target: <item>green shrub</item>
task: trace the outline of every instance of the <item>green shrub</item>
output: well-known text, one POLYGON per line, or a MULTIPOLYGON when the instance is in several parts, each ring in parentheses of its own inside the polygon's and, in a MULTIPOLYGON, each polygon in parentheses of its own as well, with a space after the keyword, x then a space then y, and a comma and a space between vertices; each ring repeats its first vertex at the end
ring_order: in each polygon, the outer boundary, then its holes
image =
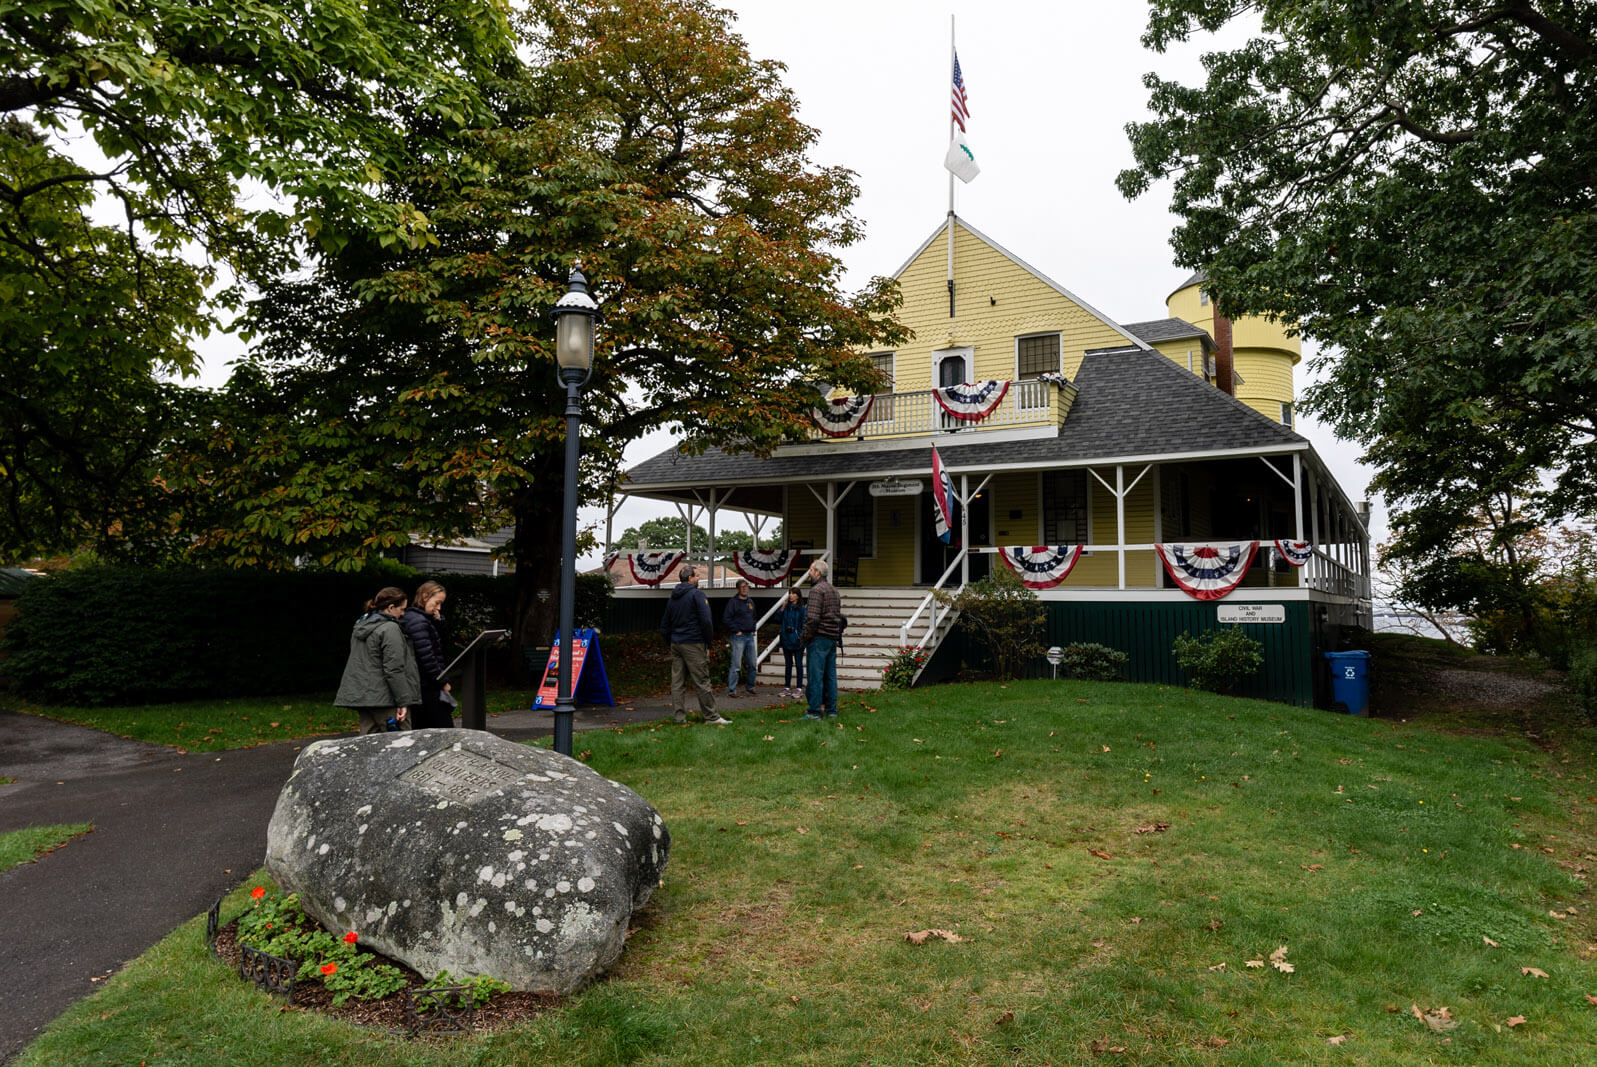
POLYGON ((1207 632, 1197 639, 1185 632, 1174 640, 1173 649, 1178 665, 1187 672, 1193 687, 1215 693, 1231 693, 1245 677, 1259 672, 1264 660, 1262 643, 1248 636, 1240 627, 1230 626, 1207 632))
MULTIPOLYGON (((388 584, 411 590, 418 582, 387 564, 380 569, 350 573, 95 566, 75 569, 29 584, 6 631, 5 646, 10 655, 0 668, 14 685, 30 697, 48 702, 106 705, 336 690, 348 654, 350 628, 374 592, 388 584)), ((450 597, 445 610, 445 647, 459 649, 478 629, 510 626, 514 602, 514 577, 441 575, 450 597)))
POLYGON ((935 594, 939 602, 960 612, 958 625, 971 636, 998 679, 1020 678, 1043 652, 1045 613, 1034 591, 1028 588, 1007 568, 997 568, 988 577, 969 585, 954 595, 938 589, 935 594))
POLYGON ((1567 678, 1569 686, 1579 698, 1583 706, 1590 712, 1597 713, 1597 645, 1583 645, 1576 649, 1572 657, 1567 678))
POLYGON ((1096 681, 1118 681, 1123 679, 1128 656, 1125 652, 1095 643, 1076 643, 1063 647, 1060 665, 1061 674, 1069 679, 1096 681))
POLYGON ((900 690, 910 688, 918 671, 927 661, 930 655, 922 648, 905 647, 898 650, 883 668, 882 689, 887 690, 900 690))

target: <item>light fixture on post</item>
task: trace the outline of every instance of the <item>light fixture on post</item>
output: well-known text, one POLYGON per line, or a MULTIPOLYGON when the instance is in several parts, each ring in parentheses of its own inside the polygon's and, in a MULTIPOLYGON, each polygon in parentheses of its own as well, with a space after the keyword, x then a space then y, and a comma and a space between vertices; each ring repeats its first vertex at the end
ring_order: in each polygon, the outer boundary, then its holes
POLYGON ((574 709, 572 667, 579 443, 581 389, 591 375, 595 324, 599 314, 598 306, 588 292, 586 277, 575 266, 569 274, 567 291, 555 305, 556 349, 559 377, 566 389, 566 456, 558 638, 560 646, 556 705, 554 713, 554 750, 571 757, 574 709))

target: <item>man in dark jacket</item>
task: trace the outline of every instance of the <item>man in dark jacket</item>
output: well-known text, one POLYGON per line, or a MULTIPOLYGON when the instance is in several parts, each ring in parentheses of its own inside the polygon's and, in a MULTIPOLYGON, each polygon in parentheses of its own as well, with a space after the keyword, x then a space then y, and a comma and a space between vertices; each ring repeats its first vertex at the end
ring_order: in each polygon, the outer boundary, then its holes
POLYGON ((837 664, 837 648, 843 632, 843 618, 839 593, 829 581, 829 565, 824 560, 817 560, 810 567, 809 576, 813 584, 807 607, 804 631, 808 671, 807 710, 806 718, 813 719, 838 715, 837 664))
POLYGON ((736 596, 727 602, 723 617, 729 635, 730 665, 727 698, 736 697, 741 672, 747 693, 752 698, 756 693, 757 651, 756 617, 748 581, 740 579, 737 583, 736 596))
POLYGON ((680 572, 681 580, 674 588, 661 622, 661 634, 670 643, 672 674, 671 691, 675 722, 686 722, 685 699, 685 681, 691 678, 705 723, 720 726, 730 723, 716 711, 713 685, 708 674, 708 645, 713 632, 713 621, 706 595, 698 588, 699 574, 695 565, 686 564, 680 572))

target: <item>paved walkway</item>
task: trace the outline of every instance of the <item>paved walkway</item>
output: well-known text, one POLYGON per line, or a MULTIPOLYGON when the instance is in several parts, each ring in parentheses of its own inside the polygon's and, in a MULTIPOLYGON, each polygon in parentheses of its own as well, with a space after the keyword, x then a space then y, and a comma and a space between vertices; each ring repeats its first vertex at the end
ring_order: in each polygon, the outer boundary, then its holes
MULTIPOLYGON (((16 778, 15 784, 0 785, 0 830, 92 821, 96 831, 41 859, 0 873, 0 1065, 9 1061, 67 1007, 96 988, 93 980, 111 974, 236 886, 263 863, 266 829, 279 792, 306 740, 216 753, 186 753, 52 720, 0 711, 0 777, 16 778)), ((573 725, 579 731, 652 721, 670 716, 667 698, 649 698, 610 708, 579 707, 573 725)), ((489 731, 514 741, 551 734, 552 712, 521 711, 490 717, 489 731)), ((771 689, 755 700, 717 702, 735 722, 739 710, 782 703, 771 689)))

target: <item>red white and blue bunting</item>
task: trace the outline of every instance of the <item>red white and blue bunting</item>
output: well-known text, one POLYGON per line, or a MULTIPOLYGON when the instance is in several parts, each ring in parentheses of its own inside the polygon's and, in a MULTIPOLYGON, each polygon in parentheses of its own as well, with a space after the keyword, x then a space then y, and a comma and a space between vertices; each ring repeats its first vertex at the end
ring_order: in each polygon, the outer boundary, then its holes
POLYGON ((1025 587, 1032 589, 1049 589, 1063 582, 1081 556, 1083 550, 1081 545, 1061 545, 1057 546, 1005 546, 999 549, 1000 557, 1009 569, 1017 575, 1025 587))
POLYGON ((1251 541, 1231 544, 1210 543, 1202 544, 1156 544, 1155 548, 1168 573, 1179 587, 1198 600, 1216 600, 1224 597, 1240 584, 1253 562, 1259 542, 1251 541))
POLYGON ((1006 380, 990 380, 980 383, 967 383, 934 389, 933 394, 936 401, 946 413, 955 418, 966 421, 979 421, 992 413, 1002 401, 1008 390, 1010 383, 1006 380))
POLYGON ((1306 541, 1290 541, 1278 539, 1274 541, 1275 550, 1290 564, 1295 567, 1300 567, 1306 564, 1313 556, 1313 545, 1306 541))
POLYGON ((954 530, 959 524, 956 512, 957 501, 952 488, 951 478, 943 467, 937 449, 932 447, 932 487, 936 533, 939 540, 946 545, 956 545, 960 542, 954 535, 954 530))
POLYGON ((737 572, 752 583, 762 587, 769 587, 779 584, 789 576, 797 564, 800 554, 798 549, 780 550, 751 550, 736 551, 732 557, 732 563, 737 572))
POLYGON ((623 554, 618 550, 611 550, 604 555, 603 560, 603 568, 608 572, 619 558, 623 554))
POLYGON ((822 405, 812 409, 812 417, 823 434, 832 437, 844 437, 853 435, 864 422, 868 416, 874 401, 874 395, 866 395, 823 400, 822 405))
POLYGON ((641 551, 626 554, 633 578, 640 584, 650 586, 658 586, 675 566, 686 558, 686 551, 665 551, 651 552, 641 551))

